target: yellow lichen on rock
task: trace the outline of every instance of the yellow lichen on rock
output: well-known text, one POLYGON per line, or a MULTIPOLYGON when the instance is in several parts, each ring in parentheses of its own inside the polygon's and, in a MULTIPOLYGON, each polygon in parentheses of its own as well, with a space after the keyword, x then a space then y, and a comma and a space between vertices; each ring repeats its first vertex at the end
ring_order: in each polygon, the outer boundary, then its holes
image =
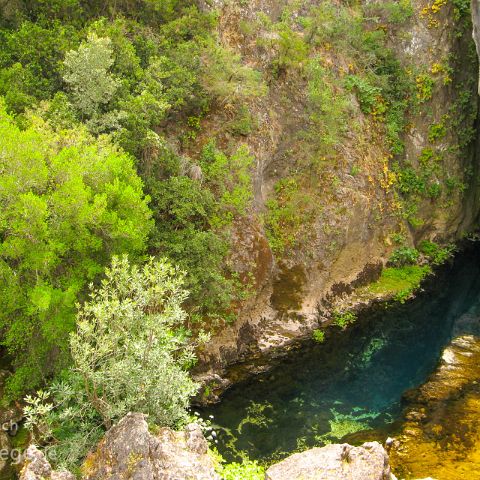
POLYGON ((445 351, 439 368, 427 383, 407 396, 411 404, 406 413, 406 421, 399 436, 397 446, 389 453, 393 468, 398 477, 407 479, 429 477, 441 480, 480 479, 480 372, 478 368, 480 364, 480 338, 472 336, 464 336, 455 339, 445 351))
POLYGON ((446 4, 447 4, 448 0, 435 0, 430 5, 430 3, 421 10, 420 15, 428 19, 428 24, 429 28, 439 28, 440 24, 439 20, 434 16, 439 13, 446 4))

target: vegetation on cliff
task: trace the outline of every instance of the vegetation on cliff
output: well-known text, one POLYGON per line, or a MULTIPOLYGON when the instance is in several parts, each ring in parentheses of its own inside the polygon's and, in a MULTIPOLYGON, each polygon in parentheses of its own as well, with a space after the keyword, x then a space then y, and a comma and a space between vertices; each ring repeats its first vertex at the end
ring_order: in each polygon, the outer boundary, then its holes
POLYGON ((246 293, 228 263, 230 226, 235 218, 244 215, 253 197, 249 170, 253 160, 247 148, 241 145, 229 156, 216 147, 213 138, 194 162, 168 143, 160 125, 179 129, 177 139, 187 145, 198 133, 201 118, 218 102, 235 102, 250 96, 261 95, 265 88, 257 72, 245 66, 216 40, 214 13, 203 13, 189 1, 139 2, 136 9, 128 3, 106 2, 56 1, 29 6, 20 2, 2 7, 1 25, 0 92, 4 97, 2 148, 6 149, 2 164, 5 200, 2 204, 2 280, 8 293, 2 299, 3 340, 18 367, 9 387, 13 396, 26 391, 69 363, 65 340, 74 327, 75 302, 85 298, 87 283, 98 280, 113 254, 129 253, 133 261, 148 253, 167 257, 187 272, 185 283, 189 292, 189 325, 206 318, 230 320, 234 312, 232 305, 246 293))
POLYGON ((13 117, 7 114, 2 103, 0 113, 1 154, 0 159, 0 230, 1 234, 0 255, 0 322, 3 334, 3 344, 14 359, 15 375, 9 379, 9 389, 12 394, 19 394, 35 386, 47 376, 68 364, 68 335, 75 327, 75 303, 82 299, 87 284, 97 279, 112 255, 126 253, 138 260, 144 252, 151 227, 151 214, 132 158, 104 138, 96 139, 82 127, 57 131, 37 116, 24 117, 22 128, 15 124, 13 117))
MULTIPOLYGON (((146 412, 160 425, 181 423, 195 386, 186 372, 194 362, 193 341, 232 322, 256 283, 254 261, 240 266, 234 255, 248 224, 265 234, 266 249, 284 260, 308 243, 302 254, 313 256, 317 238, 327 255, 333 255, 341 243, 338 224, 350 200, 340 200, 341 175, 359 179, 384 195, 372 217, 393 219, 385 233, 385 249, 395 249, 391 265, 369 290, 389 290, 404 300, 429 271, 429 266, 416 264, 421 253, 432 265, 444 261, 450 253, 432 243, 411 247, 405 230, 422 228, 421 204, 437 204, 447 210, 465 192, 471 172, 452 173, 449 167, 468 147, 473 135, 472 85, 457 72, 457 59, 448 57, 421 69, 398 57, 394 43, 396 33, 417 14, 433 29, 447 2, 434 2, 419 13, 408 0, 381 2, 288 2, 278 15, 255 14, 255 20, 236 18, 233 30, 223 24, 220 13, 190 0, 61 0, 32 2, 12 0, 0 4, 0 339, 15 369, 5 390, 9 401, 51 383, 49 389, 30 399, 29 422, 43 441, 53 443, 63 464, 76 463, 106 426, 130 409, 146 412), (293 116, 295 127, 286 126, 286 147, 265 191, 258 181, 263 146, 274 133, 268 111, 274 103, 293 116), (428 144, 418 158, 405 158, 405 137, 415 116, 423 116, 428 124, 428 144), (452 111, 438 118, 432 114, 431 98, 441 86, 452 85, 452 111), (365 158, 364 164, 345 153, 357 148, 365 158), (226 30, 242 45, 234 51, 226 30), (379 158, 369 158, 371 144, 379 158), (253 43, 255 55, 244 53, 253 43)), ((459 39, 469 29, 467 1, 455 0, 449 5, 459 39)), ((356 319, 350 312, 335 312, 335 323, 343 328, 356 319)), ((246 464, 245 469, 258 474, 256 465, 246 464)), ((323 331, 317 330, 316 341, 324 341, 323 331)))

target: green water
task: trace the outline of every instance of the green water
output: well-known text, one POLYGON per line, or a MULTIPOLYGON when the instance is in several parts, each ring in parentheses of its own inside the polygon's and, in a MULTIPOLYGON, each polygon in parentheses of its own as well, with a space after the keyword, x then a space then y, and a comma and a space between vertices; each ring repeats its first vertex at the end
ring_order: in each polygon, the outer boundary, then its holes
POLYGON ((401 396, 406 390, 421 384, 435 367, 443 348, 450 341, 453 321, 471 307, 480 297, 480 257, 478 249, 471 248, 456 259, 452 265, 443 267, 435 278, 428 280, 423 291, 412 301, 386 309, 382 308, 361 315, 355 325, 346 332, 332 331, 324 344, 310 344, 285 359, 271 371, 229 390, 218 405, 201 412, 202 416, 212 415, 220 452, 229 460, 238 459, 241 455, 267 462, 282 458, 296 450, 340 441, 347 435, 371 429, 380 430, 388 428, 401 414, 401 396))

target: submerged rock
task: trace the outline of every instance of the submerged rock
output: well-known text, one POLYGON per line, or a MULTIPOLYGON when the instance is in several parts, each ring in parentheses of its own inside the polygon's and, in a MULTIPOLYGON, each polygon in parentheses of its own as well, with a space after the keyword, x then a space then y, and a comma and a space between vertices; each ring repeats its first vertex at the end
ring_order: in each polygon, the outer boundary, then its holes
POLYGON ((314 448, 301 453, 295 454, 267 469, 266 480, 391 480, 395 479, 390 470, 389 459, 385 449, 377 442, 369 442, 357 448, 347 444, 336 444, 328 445, 322 448, 314 448))
POLYGON ((397 475, 407 478, 431 477, 443 480, 472 479, 480 477, 480 338, 472 335, 464 335, 454 339, 444 352, 439 366, 426 383, 417 389, 409 392, 406 398, 408 402, 405 414, 405 420, 400 433, 396 438, 395 445, 389 452, 393 469, 397 475))

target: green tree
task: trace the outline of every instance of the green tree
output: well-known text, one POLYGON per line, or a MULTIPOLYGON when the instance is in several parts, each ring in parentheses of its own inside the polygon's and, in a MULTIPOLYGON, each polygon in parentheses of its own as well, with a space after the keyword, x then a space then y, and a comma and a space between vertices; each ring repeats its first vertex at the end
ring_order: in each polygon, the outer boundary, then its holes
POLYGON ((5 96, 9 111, 21 112, 32 105, 36 100, 44 100, 49 98, 62 87, 61 69, 64 52, 77 46, 79 41, 79 33, 70 26, 56 23, 47 27, 25 20, 17 30, 7 31, 0 31, 0 84, 0 95, 5 96))
POLYGON ((99 113, 100 107, 109 103, 118 87, 118 82, 109 71, 114 62, 112 45, 110 38, 100 38, 91 33, 87 42, 82 44, 78 50, 69 51, 66 55, 64 63, 65 67, 64 80, 71 90, 73 102, 83 116, 87 118, 99 113))
POLYGON ((27 427, 33 431, 38 442, 47 442, 46 449, 53 449, 57 463, 70 468, 75 466, 101 436, 103 430, 130 411, 146 413, 158 425, 178 426, 185 421, 190 398, 198 390, 187 370, 194 360, 193 348, 182 327, 187 317, 182 307, 188 293, 183 289, 183 274, 164 260, 155 261, 151 259, 143 267, 131 266, 126 256, 114 257, 100 286, 92 287, 89 300, 78 309, 76 332, 71 334, 70 343, 73 366, 62 378, 58 378, 46 392, 38 392, 36 397, 27 396, 25 412, 27 427))
POLYGON ((155 249, 162 255, 167 256, 187 272, 186 285, 191 294, 189 305, 193 311, 202 316, 222 313, 230 307, 234 297, 235 283, 231 278, 227 278, 224 263, 229 250, 229 242, 211 229, 210 220, 215 216, 217 207, 214 196, 209 190, 190 178, 174 176, 164 181, 151 180, 146 184, 152 199, 156 226, 155 233, 152 237, 155 249))
POLYGON ((267 86, 263 80, 260 72, 242 64, 240 56, 229 49, 218 45, 214 40, 209 40, 203 54, 203 73, 202 77, 204 90, 213 98, 225 104, 239 102, 251 97, 264 96, 267 92, 267 86))
POLYGON ((142 183, 135 171, 132 158, 112 146, 106 138, 94 139, 83 129, 55 131, 38 118, 32 117, 29 128, 21 131, 0 103, 0 133, 1 143, 0 168, 0 254, 0 325, 3 343, 14 358, 16 373, 9 381, 10 393, 17 394, 37 384, 55 369, 64 366, 68 358, 67 336, 74 327, 75 312, 74 305, 87 283, 92 282, 115 253, 129 253, 135 257, 144 251, 151 224, 148 200, 143 194, 142 183))
POLYGON ((99 288, 92 290, 89 301, 80 308, 77 317, 77 331, 71 335, 70 345, 75 370, 84 380, 88 399, 102 418, 106 428, 110 427, 112 420, 120 418, 129 411, 138 411, 148 414, 152 420, 162 425, 174 425, 185 417, 190 398, 197 390, 186 369, 194 362, 194 354, 182 327, 187 317, 182 306, 188 295, 183 286, 183 275, 163 259, 154 263, 153 258, 141 268, 130 266, 127 256, 121 258, 114 257, 110 268, 106 269, 106 277, 99 288))

